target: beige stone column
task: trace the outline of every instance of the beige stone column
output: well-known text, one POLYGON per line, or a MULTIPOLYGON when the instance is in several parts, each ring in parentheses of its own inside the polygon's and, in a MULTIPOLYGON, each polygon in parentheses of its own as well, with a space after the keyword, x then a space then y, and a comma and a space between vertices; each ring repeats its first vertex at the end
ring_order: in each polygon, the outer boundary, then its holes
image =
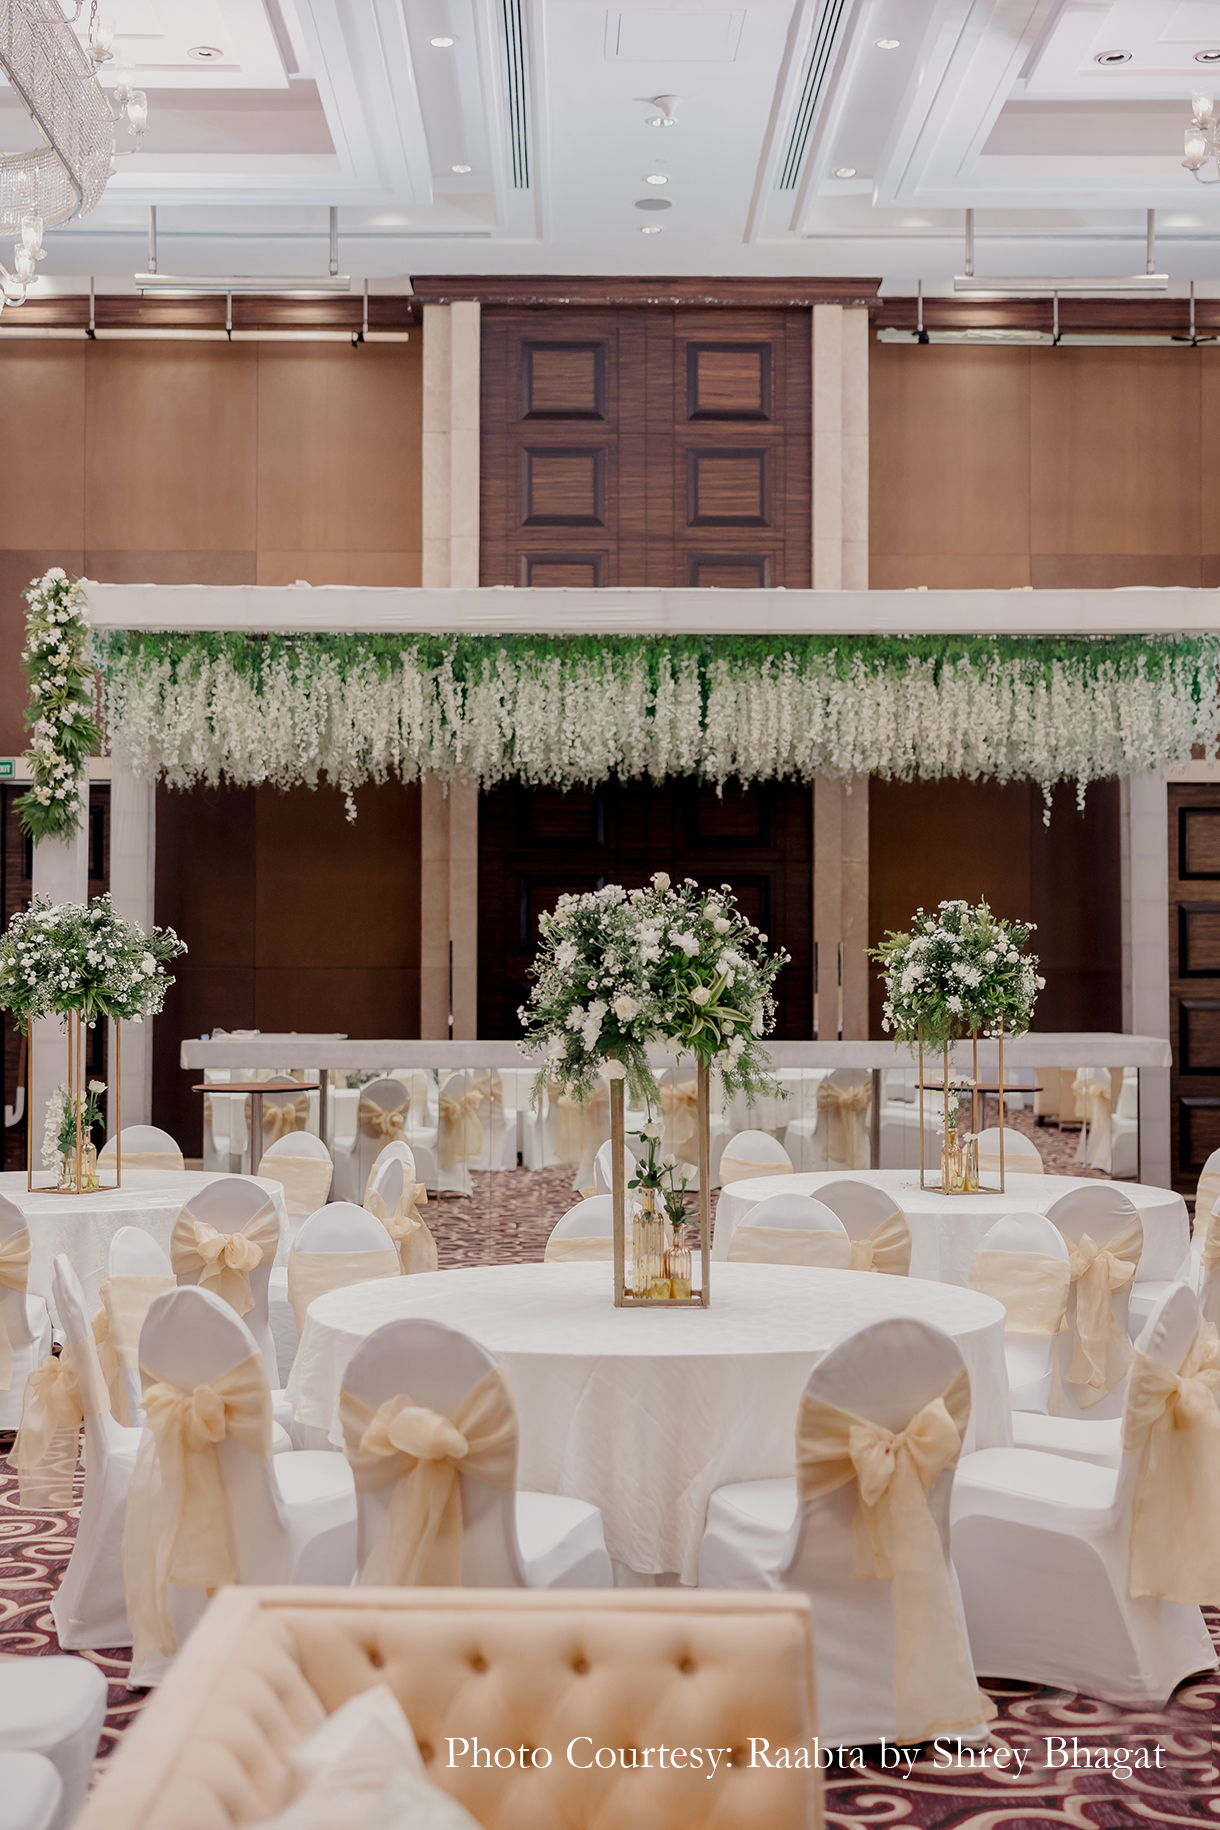
MULTIPOLYGON (((422 583, 426 586, 476 587, 479 582, 480 387, 480 306, 467 302, 424 307, 422 482, 422 583)), ((421 941, 420 1028, 422 1037, 472 1039, 477 1032, 478 790, 472 783, 455 782, 446 789, 436 777, 424 778, 421 801, 421 941)))
MULTIPOLYGON (((815 589, 866 589, 868 585, 869 408, 868 403, 869 328, 867 310, 822 304, 812 311, 812 581, 815 589)), ((867 969, 869 869, 868 778, 856 776, 850 786, 818 777, 814 789, 814 932, 818 977, 819 1039, 860 1039, 868 1036, 868 986, 867 969)))

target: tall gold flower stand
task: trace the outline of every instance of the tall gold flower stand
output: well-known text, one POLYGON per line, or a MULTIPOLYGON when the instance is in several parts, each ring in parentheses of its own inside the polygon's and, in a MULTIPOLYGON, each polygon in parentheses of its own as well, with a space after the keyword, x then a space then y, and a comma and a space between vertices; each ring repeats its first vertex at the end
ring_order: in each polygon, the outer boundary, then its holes
MULTIPOLYGON (((980 1176, 951 1177, 947 1172, 949 1135, 956 1129, 949 1124, 950 1089, 949 1044, 943 1046, 942 1083, 931 1083, 927 1090, 941 1092, 943 1096, 946 1148, 942 1149, 942 1172, 939 1181, 928 1181, 925 1163, 925 1137, 924 1128, 925 1058, 922 1037, 918 1044, 919 1121, 920 1157, 920 1189, 952 1195, 1005 1191, 1004 1122, 1005 1097, 1004 1058, 1004 1035, 1002 1021, 997 1033, 998 1049, 998 1115, 999 1149, 998 1187, 985 1185, 980 1176)), ((972 1104, 972 1130, 975 1135, 978 1130, 978 1099, 980 1088, 978 1069, 977 1030, 971 1036, 973 1048, 972 1079, 961 1089, 970 1091, 972 1104)))
POLYGON ((611 1080, 610 1097, 612 1177, 614 1302, 616 1307, 634 1307, 658 1310, 709 1306, 711 1297, 710 1122, 710 1073, 706 1062, 697 1062, 697 1115, 699 1180, 700 1280, 698 1288, 692 1285, 690 1296, 639 1296, 628 1285, 626 1274, 626 1191, 624 1175, 625 1122, 624 1118, 625 1088, 623 1078, 611 1080))
POLYGON ((26 1063, 27 1161, 27 1191, 64 1195, 81 1195, 121 1187, 121 1023, 114 1022, 115 1056, 113 1072, 114 1110, 115 1180, 104 1182, 90 1173, 93 1145, 81 1126, 81 1113, 86 1093, 85 1046, 85 1025, 78 1010, 66 1014, 68 1054, 68 1094, 76 1119, 74 1149, 68 1153, 69 1176, 66 1183, 34 1184, 33 1084, 34 1039, 32 1023, 27 1035, 26 1063))

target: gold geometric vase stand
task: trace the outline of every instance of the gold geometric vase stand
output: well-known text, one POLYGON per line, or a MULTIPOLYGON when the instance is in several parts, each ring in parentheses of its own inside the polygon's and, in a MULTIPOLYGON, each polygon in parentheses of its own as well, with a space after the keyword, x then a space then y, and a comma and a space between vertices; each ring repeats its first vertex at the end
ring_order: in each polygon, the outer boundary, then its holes
POLYGON ((625 1143, 624 1080, 611 1080, 610 1098, 612 1174, 614 1305, 658 1311, 709 1307, 711 1294, 710 1259, 711 1233, 710 1194, 710 1077, 707 1063, 697 1062, 697 1112, 699 1180, 700 1286, 687 1297, 660 1299, 636 1296, 626 1282, 626 1190, 623 1171, 623 1155, 625 1143))
MULTIPOLYGON (((924 1096, 925 1086, 923 1037, 918 1042, 920 1189, 955 1196, 974 1191, 945 1189, 943 1175, 935 1182, 926 1180, 924 1137, 924 1096)), ((1005 1193, 1004 1122, 1004 1034, 1002 1020, 997 1034, 998 1048, 998 1085, 999 1179, 998 1188, 984 1185, 980 1174, 978 1192, 1005 1193)), ((971 1036, 973 1050, 972 1077, 970 1087, 972 1102, 972 1129, 978 1135, 978 1098, 980 1086, 978 1072, 977 1030, 971 1036)), ((942 1087, 944 1103, 946 1136, 948 1132, 949 1086, 949 1045, 945 1043, 943 1053, 943 1072, 942 1087)), ((927 1090, 936 1090, 934 1084, 927 1090)))
POLYGON ((116 1175, 114 1182, 102 1182, 99 1175, 99 1188, 92 1190, 83 1188, 83 1151, 86 1138, 82 1130, 81 1115, 86 1072, 84 1065, 84 1025, 78 1010, 67 1013, 68 1071, 68 1093, 76 1114, 75 1185, 67 1188, 34 1184, 33 1086, 34 1037, 32 1023, 27 1034, 27 1070, 26 1093, 27 1131, 27 1192, 66 1195, 77 1195, 107 1191, 121 1187, 121 1022, 114 1020, 115 1056, 113 1077, 115 1121, 114 1130, 116 1175))

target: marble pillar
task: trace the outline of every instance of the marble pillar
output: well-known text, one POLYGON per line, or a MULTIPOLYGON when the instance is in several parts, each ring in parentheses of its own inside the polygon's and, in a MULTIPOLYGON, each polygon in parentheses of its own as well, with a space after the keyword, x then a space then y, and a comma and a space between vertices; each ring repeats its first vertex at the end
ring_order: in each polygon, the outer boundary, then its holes
MULTIPOLYGON (((1121 900, 1124 1031, 1169 1038, 1170 976, 1168 911, 1167 786, 1164 774, 1144 773, 1121 780, 1121 900)), ((1140 1180, 1157 1186, 1172 1186, 1170 1136, 1170 1070, 1140 1069, 1140 1180)))

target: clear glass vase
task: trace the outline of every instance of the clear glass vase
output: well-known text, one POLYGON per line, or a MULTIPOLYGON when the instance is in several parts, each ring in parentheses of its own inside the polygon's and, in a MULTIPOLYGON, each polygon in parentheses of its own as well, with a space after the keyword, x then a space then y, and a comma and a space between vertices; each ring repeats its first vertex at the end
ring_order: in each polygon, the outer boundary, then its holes
POLYGON ((665 1224, 655 1208, 655 1191, 646 1188, 642 1192, 640 1208, 633 1217, 632 1236, 632 1295, 638 1300, 655 1300, 668 1298, 669 1290, 664 1268, 665 1246, 665 1224))
POLYGON ((979 1193, 978 1141, 976 1135, 970 1134, 961 1139, 962 1166, 962 1188, 965 1193, 979 1193))
POLYGON ((672 1229, 669 1244, 665 1252, 664 1271, 669 1283, 671 1300, 686 1301, 690 1299, 692 1276, 692 1254, 686 1239, 686 1230, 683 1225, 672 1229))
POLYGON ((942 1151, 942 1192, 947 1193, 964 1193, 964 1167, 962 1147, 955 1128, 951 1126, 947 1131, 942 1151))

